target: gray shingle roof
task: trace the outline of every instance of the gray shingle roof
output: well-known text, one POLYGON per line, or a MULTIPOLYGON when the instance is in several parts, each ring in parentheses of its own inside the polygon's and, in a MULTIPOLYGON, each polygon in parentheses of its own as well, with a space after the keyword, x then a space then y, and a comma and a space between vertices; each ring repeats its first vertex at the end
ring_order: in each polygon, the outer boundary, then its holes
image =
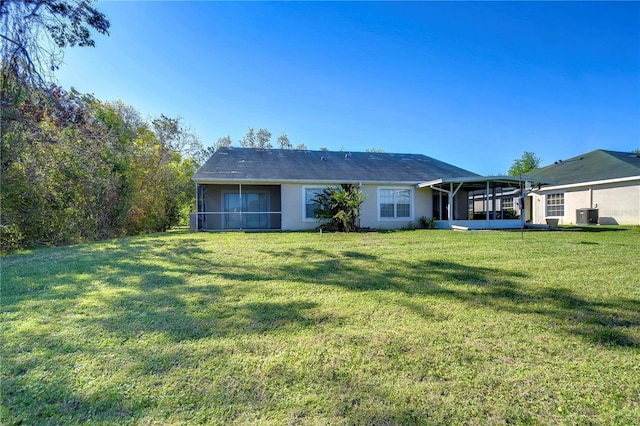
POLYGON ((534 178, 553 180, 559 185, 606 180, 636 176, 640 176, 640 155, 627 152, 596 150, 591 152, 581 155, 546 166, 527 173, 526 176, 534 178))
POLYGON ((321 151, 242 148, 222 148, 215 152, 205 164, 196 171, 193 180, 202 183, 213 181, 293 182, 297 181, 312 182, 333 182, 348 183, 353 182, 418 183, 446 177, 479 176, 474 173, 424 155, 414 154, 321 151))

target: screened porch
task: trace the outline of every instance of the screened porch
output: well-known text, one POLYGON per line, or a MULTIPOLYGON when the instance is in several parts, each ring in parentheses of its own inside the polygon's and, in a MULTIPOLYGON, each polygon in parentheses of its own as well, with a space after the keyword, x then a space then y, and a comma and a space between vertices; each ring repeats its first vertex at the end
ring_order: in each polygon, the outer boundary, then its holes
POLYGON ((516 177, 506 176, 496 177, 479 177, 440 179, 417 185, 421 188, 430 187, 433 191, 433 216, 436 220, 436 226, 443 228, 463 227, 470 229, 513 229, 523 227, 526 215, 525 206, 523 198, 531 184, 516 177))
POLYGON ((196 213, 191 213, 191 230, 281 230, 281 185, 214 184, 196 184, 196 213))

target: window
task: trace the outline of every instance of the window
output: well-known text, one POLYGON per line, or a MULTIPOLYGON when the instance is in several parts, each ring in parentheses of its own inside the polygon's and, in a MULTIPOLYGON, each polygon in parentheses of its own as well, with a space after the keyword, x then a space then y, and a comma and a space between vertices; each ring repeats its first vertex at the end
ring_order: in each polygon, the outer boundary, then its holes
POLYGON ((312 201, 319 193, 321 193, 324 188, 314 188, 308 187, 310 188, 304 188, 304 204, 303 219, 308 220, 315 219, 314 211, 320 206, 312 201))
POLYGON ((405 218, 410 219, 412 215, 411 200, 411 189, 385 189, 379 189, 379 214, 380 218, 405 218))
POLYGON ((502 209, 505 210, 514 210, 514 198, 503 198, 502 203, 502 209))
POLYGON ((557 216, 564 216, 564 193, 557 193, 553 194, 546 194, 546 216, 556 217, 557 216))

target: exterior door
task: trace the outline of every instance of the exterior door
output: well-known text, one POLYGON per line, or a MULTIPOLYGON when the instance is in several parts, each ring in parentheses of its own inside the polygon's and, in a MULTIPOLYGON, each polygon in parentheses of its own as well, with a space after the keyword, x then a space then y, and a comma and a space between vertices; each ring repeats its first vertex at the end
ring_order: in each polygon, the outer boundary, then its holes
POLYGON ((223 227, 226 229, 269 229, 269 194, 260 192, 243 192, 241 198, 239 193, 224 193, 224 218, 223 227))

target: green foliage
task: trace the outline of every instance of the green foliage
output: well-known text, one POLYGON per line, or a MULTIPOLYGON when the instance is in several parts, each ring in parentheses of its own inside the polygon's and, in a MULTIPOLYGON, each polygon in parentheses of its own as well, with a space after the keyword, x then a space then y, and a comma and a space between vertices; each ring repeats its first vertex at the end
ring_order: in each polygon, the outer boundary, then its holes
POLYGON ((245 135, 239 142, 241 147, 250 148, 256 148, 257 146, 257 140, 256 135, 254 129, 250 127, 245 135))
POLYGON ((425 216, 421 216, 418 220, 421 227, 426 229, 430 229, 434 228, 436 224, 436 220, 434 217, 428 218, 425 216))
POLYGON ((193 158, 182 156, 178 150, 185 147, 184 141, 198 141, 196 137, 184 130, 178 120, 162 116, 149 124, 144 122, 137 111, 119 102, 103 103, 90 96, 59 91, 54 101, 39 89, 25 86, 15 80, 4 82, 6 91, 17 101, 2 109, 2 129, 1 152, 2 159, 0 224, 3 236, 0 248, 3 252, 45 245, 60 245, 140 233, 162 231, 187 220, 187 211, 193 205, 195 186, 191 179, 197 165, 193 158))
POLYGON ((279 149, 293 149, 293 146, 288 137, 286 134, 281 134, 277 139, 279 149))
POLYGON ((508 172, 509 176, 517 176, 519 175, 535 169, 540 166, 541 160, 535 153, 531 152, 525 151, 521 158, 514 160, 512 165, 508 172))
POLYGON ((13 77, 24 84, 33 85, 45 89, 48 81, 63 59, 61 49, 75 46, 92 47, 96 44, 92 37, 92 31, 107 36, 110 24, 106 16, 92 6, 93 0, 40 0, 36 1, 14 0, 2 0, 0 4, 0 37, 2 41, 0 49, 3 78, 13 77))
POLYGON ((255 147, 262 149, 271 149, 272 145, 270 141, 271 139, 271 134, 267 129, 263 128, 260 128, 256 135, 257 142, 257 146, 255 147))
POLYGON ((358 186, 353 184, 343 184, 337 187, 328 187, 322 190, 312 201, 320 206, 313 212, 319 222, 329 219, 329 227, 342 232, 350 232, 358 230, 358 221, 360 213, 360 206, 364 202, 365 198, 358 186))

